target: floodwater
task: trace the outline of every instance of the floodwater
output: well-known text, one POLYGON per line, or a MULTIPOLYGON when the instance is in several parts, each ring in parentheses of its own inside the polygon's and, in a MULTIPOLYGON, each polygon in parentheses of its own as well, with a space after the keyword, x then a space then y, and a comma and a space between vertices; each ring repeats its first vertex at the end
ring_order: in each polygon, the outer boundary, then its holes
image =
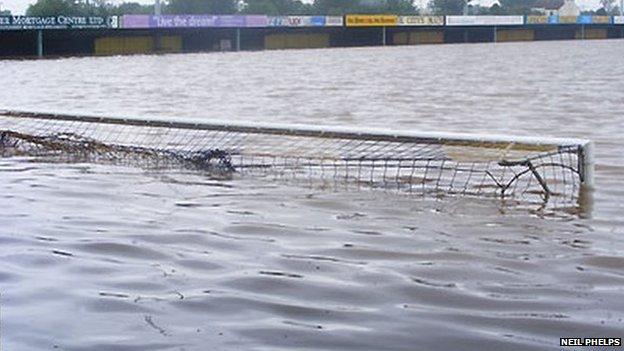
POLYGON ((591 210, 581 216, 516 209, 496 201, 464 198, 429 199, 370 191, 323 190, 246 178, 217 180, 185 170, 161 172, 103 164, 48 163, 25 157, 0 157, 0 238, 1 346, 7 350, 460 350, 559 350, 559 337, 624 337, 624 142, 624 64, 623 40, 454 45, 68 59, 36 61, 0 61, 0 107, 28 110, 226 119, 241 121, 303 123, 435 131, 480 132, 588 138, 596 141, 596 186, 591 210))

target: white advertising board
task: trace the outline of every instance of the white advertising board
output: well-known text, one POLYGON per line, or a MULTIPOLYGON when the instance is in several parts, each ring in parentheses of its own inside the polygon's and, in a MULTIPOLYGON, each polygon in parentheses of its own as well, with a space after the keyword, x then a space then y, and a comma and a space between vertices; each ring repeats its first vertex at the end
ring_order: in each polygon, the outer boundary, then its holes
POLYGON ((446 16, 446 26, 469 26, 492 25, 524 25, 524 16, 446 16))
POLYGON ((328 26, 343 26, 343 17, 341 16, 325 16, 325 25, 328 26))
POLYGON ((277 16, 273 17, 268 17, 268 26, 285 27, 300 27, 321 26, 325 26, 325 16, 277 16))
POLYGON ((398 18, 397 25, 402 26, 444 26, 444 16, 399 16, 398 18))

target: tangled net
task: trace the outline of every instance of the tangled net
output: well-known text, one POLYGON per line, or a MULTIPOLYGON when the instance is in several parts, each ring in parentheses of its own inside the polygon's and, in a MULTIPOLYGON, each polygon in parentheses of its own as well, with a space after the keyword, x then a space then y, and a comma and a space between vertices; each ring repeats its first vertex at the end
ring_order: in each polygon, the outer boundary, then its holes
POLYGON ((42 136, 34 136, 6 130, 0 132, 0 155, 5 157, 22 155, 55 158, 66 161, 70 158, 75 161, 96 161, 100 162, 105 161, 117 164, 127 164, 138 165, 149 168, 158 168, 181 167, 204 171, 218 175, 230 175, 236 171, 231 161, 231 155, 226 151, 219 149, 211 149, 189 152, 158 149, 134 146, 110 145, 72 133, 60 133, 42 136))

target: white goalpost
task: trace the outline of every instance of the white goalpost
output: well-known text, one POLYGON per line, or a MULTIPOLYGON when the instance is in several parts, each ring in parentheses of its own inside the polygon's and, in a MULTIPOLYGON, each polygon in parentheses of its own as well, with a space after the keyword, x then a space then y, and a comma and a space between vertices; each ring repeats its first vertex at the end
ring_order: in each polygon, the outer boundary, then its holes
POLYGON ((388 189, 409 193, 444 195, 473 195, 555 203, 559 204, 577 201, 582 190, 593 188, 593 142, 583 139, 526 137, 497 135, 424 132, 279 124, 243 123, 198 119, 123 117, 0 110, 0 153, 72 157, 82 160, 127 163, 145 167, 185 167, 223 174, 245 174, 284 179, 302 179, 316 183, 388 189))

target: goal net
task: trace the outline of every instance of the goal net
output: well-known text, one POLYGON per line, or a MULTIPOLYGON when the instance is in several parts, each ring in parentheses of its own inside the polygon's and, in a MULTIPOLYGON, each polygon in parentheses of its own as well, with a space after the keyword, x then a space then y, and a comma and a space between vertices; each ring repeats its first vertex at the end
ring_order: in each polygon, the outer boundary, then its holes
POLYGON ((182 167, 204 171, 217 176, 251 175, 292 180, 304 180, 320 185, 338 185, 384 189, 416 194, 486 196, 527 201, 566 203, 578 201, 581 189, 593 186, 592 143, 586 140, 441 133, 425 133, 368 129, 326 128, 311 126, 220 122, 156 118, 148 119, 56 114, 0 110, 0 156, 24 155, 66 160, 96 162, 113 162, 152 168, 182 167))

